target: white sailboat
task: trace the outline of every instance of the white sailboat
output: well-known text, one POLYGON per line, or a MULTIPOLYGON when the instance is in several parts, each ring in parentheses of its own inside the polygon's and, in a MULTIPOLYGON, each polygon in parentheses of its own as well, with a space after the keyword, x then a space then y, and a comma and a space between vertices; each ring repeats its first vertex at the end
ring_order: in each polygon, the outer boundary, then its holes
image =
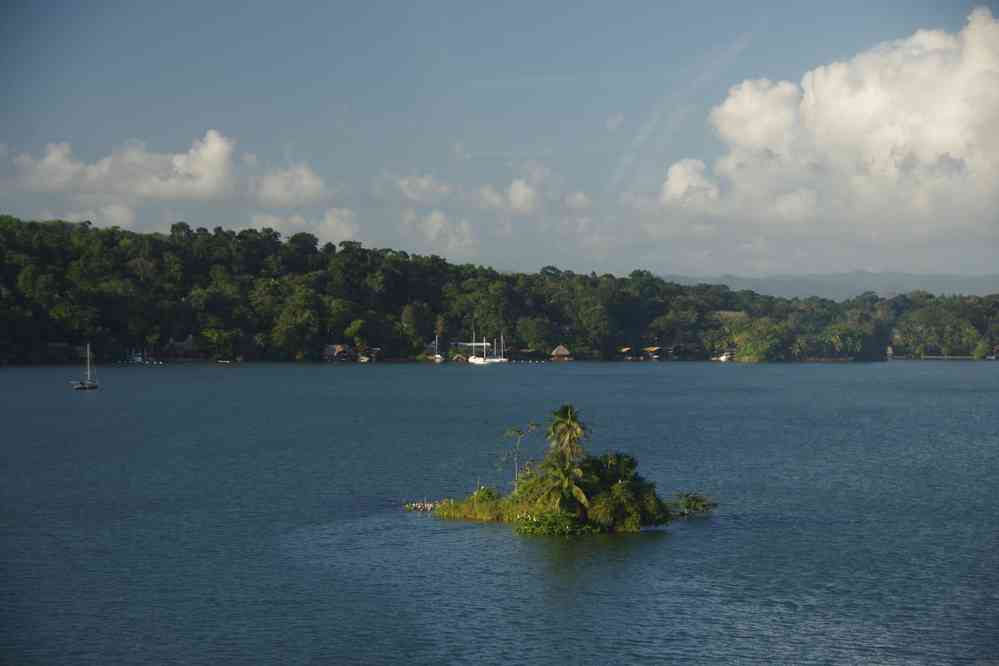
POLYGON ((495 342, 492 344, 493 356, 488 356, 486 351, 490 344, 487 340, 477 344, 482 345, 482 356, 475 355, 476 346, 474 328, 473 330, 472 354, 469 358, 469 363, 476 365, 488 365, 500 363, 507 363, 508 359, 505 356, 504 341, 502 333, 500 340, 499 354, 497 357, 497 349, 495 342))
POLYGON ((96 377, 96 370, 91 368, 91 351, 90 344, 88 341, 86 348, 86 373, 85 378, 79 381, 70 382, 74 390, 97 390, 99 387, 96 377))
POLYGON ((435 353, 432 360, 436 363, 441 363, 445 360, 443 356, 439 354, 438 341, 439 336, 435 335, 435 353))
POLYGON ((491 363, 506 363, 509 361, 505 356, 505 343, 504 338, 502 333, 501 333, 499 349, 499 356, 496 355, 496 351, 495 340, 493 348, 494 350, 494 356, 488 361, 491 363))
POLYGON ((471 354, 468 358, 469 364, 476 365, 486 365, 487 361, 486 354, 486 348, 488 343, 484 341, 480 343, 476 343, 476 337, 475 330, 473 327, 473 333, 471 345, 471 354), (482 346, 482 356, 476 354, 476 346, 482 346))

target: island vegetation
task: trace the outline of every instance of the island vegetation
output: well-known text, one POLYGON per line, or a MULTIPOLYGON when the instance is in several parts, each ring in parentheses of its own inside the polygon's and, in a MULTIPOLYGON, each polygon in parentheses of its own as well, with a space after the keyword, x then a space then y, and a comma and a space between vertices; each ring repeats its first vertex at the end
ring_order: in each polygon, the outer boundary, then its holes
MULTIPOLYGON (((549 446, 542 460, 527 462, 522 469, 515 467, 513 491, 505 496, 493 487, 480 486, 463 500, 447 499, 433 503, 433 514, 442 519, 511 523, 519 533, 533 535, 575 535, 620 532, 636 532, 644 528, 664 525, 678 518, 707 514, 718 505, 710 498, 695 492, 679 493, 673 501, 665 501, 657 494, 655 484, 638 475, 636 459, 620 451, 590 456, 583 447, 590 432, 572 404, 565 404, 552 413, 546 435, 549 446)), ((517 439, 518 453, 525 431, 517 431, 523 434, 517 439)))
POLYGON ((320 360, 338 343, 359 351, 379 347, 386 358, 416 358, 426 354, 436 334, 444 351, 450 341, 469 340, 475 330, 480 338, 505 338, 507 348, 526 357, 546 357, 555 346, 564 346, 574 359, 706 359, 729 351, 738 361, 882 360, 890 347, 899 356, 991 356, 999 343, 999 296, 936 296, 921 291, 885 299, 870 292, 839 303, 818 298, 779 298, 707 284, 683 286, 638 269, 626 276, 575 273, 548 266, 535 273, 513 273, 394 250, 366 248, 354 241, 320 244, 315 236, 300 232, 284 240, 274 229, 210 230, 178 222, 166 233, 142 233, 61 221, 29 222, 0 215, 0 363, 68 362, 87 340, 100 360, 122 359, 132 349, 158 357, 185 354, 203 358, 243 358, 247 360, 320 360))

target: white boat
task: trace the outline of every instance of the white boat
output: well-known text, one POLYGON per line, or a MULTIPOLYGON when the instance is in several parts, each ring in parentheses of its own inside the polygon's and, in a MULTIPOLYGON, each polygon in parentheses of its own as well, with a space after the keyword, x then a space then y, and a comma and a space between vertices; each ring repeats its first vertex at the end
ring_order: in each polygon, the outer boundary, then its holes
POLYGON ((735 361, 735 354, 731 351, 726 351, 720 355, 711 358, 712 361, 724 362, 735 361))
POLYGON ((438 341, 438 337, 439 336, 435 335, 435 353, 432 360, 436 363, 443 363, 445 359, 442 355, 439 354, 438 341))
POLYGON ((475 343, 475 334, 473 329, 472 353, 467 362, 476 365, 487 365, 510 362, 505 356, 504 339, 501 333, 499 352, 497 356, 497 348, 494 342, 492 345, 486 341, 479 343, 475 343), (477 346, 482 346, 482 355, 480 356, 475 353, 477 346), (493 356, 488 356, 486 351, 491 345, 493 352, 493 356))
POLYGON ((86 373, 84 379, 77 381, 69 382, 74 390, 95 390, 99 388, 96 376, 96 368, 92 373, 91 362, 91 351, 90 344, 88 341, 86 348, 86 373))

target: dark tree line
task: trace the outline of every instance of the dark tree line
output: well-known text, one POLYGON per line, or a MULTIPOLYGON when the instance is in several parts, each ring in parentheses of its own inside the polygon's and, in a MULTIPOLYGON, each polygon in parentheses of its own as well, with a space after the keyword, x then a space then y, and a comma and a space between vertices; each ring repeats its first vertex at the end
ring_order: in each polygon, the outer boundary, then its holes
POLYGON ((319 358, 326 345, 343 342, 362 347, 380 347, 387 357, 418 356, 435 334, 453 340, 504 336, 509 348, 548 352, 557 344, 566 344, 577 358, 616 358, 623 347, 662 346, 678 358, 703 358, 734 348, 741 360, 758 361, 834 358, 881 359, 890 344, 901 354, 988 354, 999 341, 999 297, 937 297, 921 291, 884 300, 871 292, 840 303, 818 298, 782 299, 715 285, 680 286, 639 270, 625 277, 576 273, 546 266, 537 273, 501 273, 489 268, 388 249, 372 249, 355 242, 320 245, 316 237, 303 232, 284 239, 273 229, 211 230, 175 223, 168 234, 93 228, 89 223, 27 222, 0 215, 0 362, 39 362, 59 360, 65 349, 89 340, 103 359, 121 358, 129 348, 160 352, 173 343, 191 338, 208 356, 282 360, 319 358))

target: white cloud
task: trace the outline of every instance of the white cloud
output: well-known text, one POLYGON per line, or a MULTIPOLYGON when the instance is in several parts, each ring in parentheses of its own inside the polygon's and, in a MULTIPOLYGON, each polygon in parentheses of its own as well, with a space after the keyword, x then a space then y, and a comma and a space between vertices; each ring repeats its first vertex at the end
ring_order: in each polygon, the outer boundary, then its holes
POLYGON ((660 202, 665 205, 674 204, 704 206, 718 199, 719 195, 718 187, 708 180, 704 175, 705 165, 701 160, 685 159, 672 165, 668 171, 667 177, 663 184, 660 196, 660 202))
POLYGON ((477 193, 476 198, 476 202, 481 208, 499 210, 506 208, 506 201, 503 195, 492 186, 488 185, 480 188, 477 193))
POLYGON ((536 190, 523 179, 515 179, 508 188, 507 193, 508 204, 511 211, 518 214, 529 214, 534 210, 538 196, 536 190))
POLYGON ((399 178, 395 183, 406 199, 421 204, 432 204, 448 196, 452 190, 451 186, 446 183, 439 181, 430 175, 412 176, 399 178))
POLYGON ((813 219, 817 212, 817 195, 813 190, 805 189, 801 189, 779 195, 774 204, 774 213, 788 222, 807 221, 813 219))
POLYGON ((478 245, 468 221, 464 219, 456 222, 451 220, 444 212, 435 209, 426 215, 421 216, 413 210, 408 210, 403 213, 402 219, 403 227, 416 232, 423 240, 426 248, 432 252, 447 252, 451 254, 462 256, 469 256, 475 253, 478 245))
POLYGON ((325 213, 321 221, 320 226, 321 231, 329 236, 331 240, 334 238, 338 241, 353 240, 357 238, 359 232, 359 228, 356 222, 356 215, 352 210, 344 208, 330 208, 325 213))
MULTIPOLYGON (((731 87, 726 99, 710 113, 710 122, 727 149, 709 171, 701 160, 686 159, 673 163, 661 188, 660 203, 668 212, 657 224, 674 225, 694 222, 681 213, 709 214, 715 223, 728 224, 733 233, 759 234, 762 225, 778 224, 787 233, 786 223, 794 223, 796 238, 831 239, 844 244, 862 241, 886 251, 915 236, 960 241, 978 234, 994 242, 999 232, 999 51, 999 24, 985 8, 971 13, 966 26, 958 35, 934 30, 920 31, 908 38, 881 44, 848 60, 818 67, 804 74, 799 84, 755 78, 731 87)), ((776 253, 785 251, 778 236, 770 243, 757 244, 776 253)))
POLYGON ((326 192, 326 187, 323 179, 319 176, 306 164, 298 164, 285 169, 272 170, 253 183, 253 187, 257 200, 264 205, 275 207, 293 207, 305 205, 320 200, 326 192))
POLYGON ((621 128, 624 122, 625 118, 622 113, 614 113, 606 119, 605 124, 606 129, 613 132, 621 128))
POLYGON ((566 196, 563 201, 564 205, 571 210, 581 211, 590 208, 592 203, 590 198, 584 191, 576 191, 566 196))
POLYGON ((357 239, 359 231, 359 227, 356 221, 356 215, 352 210, 344 208, 331 208, 326 210, 322 218, 315 220, 310 220, 300 215, 282 216, 261 213, 252 215, 250 225, 258 229, 269 228, 281 232, 286 238, 298 233, 309 233, 314 235, 322 242, 337 242, 357 239))
POLYGON ((35 158, 27 154, 17 155, 14 160, 20 186, 26 190, 121 196, 139 199, 186 200, 203 200, 217 198, 224 194, 230 186, 231 160, 234 142, 215 130, 209 130, 202 139, 195 140, 187 153, 155 153, 147 151, 142 143, 132 143, 89 165, 73 158, 70 143, 47 144, 43 157, 35 158))

